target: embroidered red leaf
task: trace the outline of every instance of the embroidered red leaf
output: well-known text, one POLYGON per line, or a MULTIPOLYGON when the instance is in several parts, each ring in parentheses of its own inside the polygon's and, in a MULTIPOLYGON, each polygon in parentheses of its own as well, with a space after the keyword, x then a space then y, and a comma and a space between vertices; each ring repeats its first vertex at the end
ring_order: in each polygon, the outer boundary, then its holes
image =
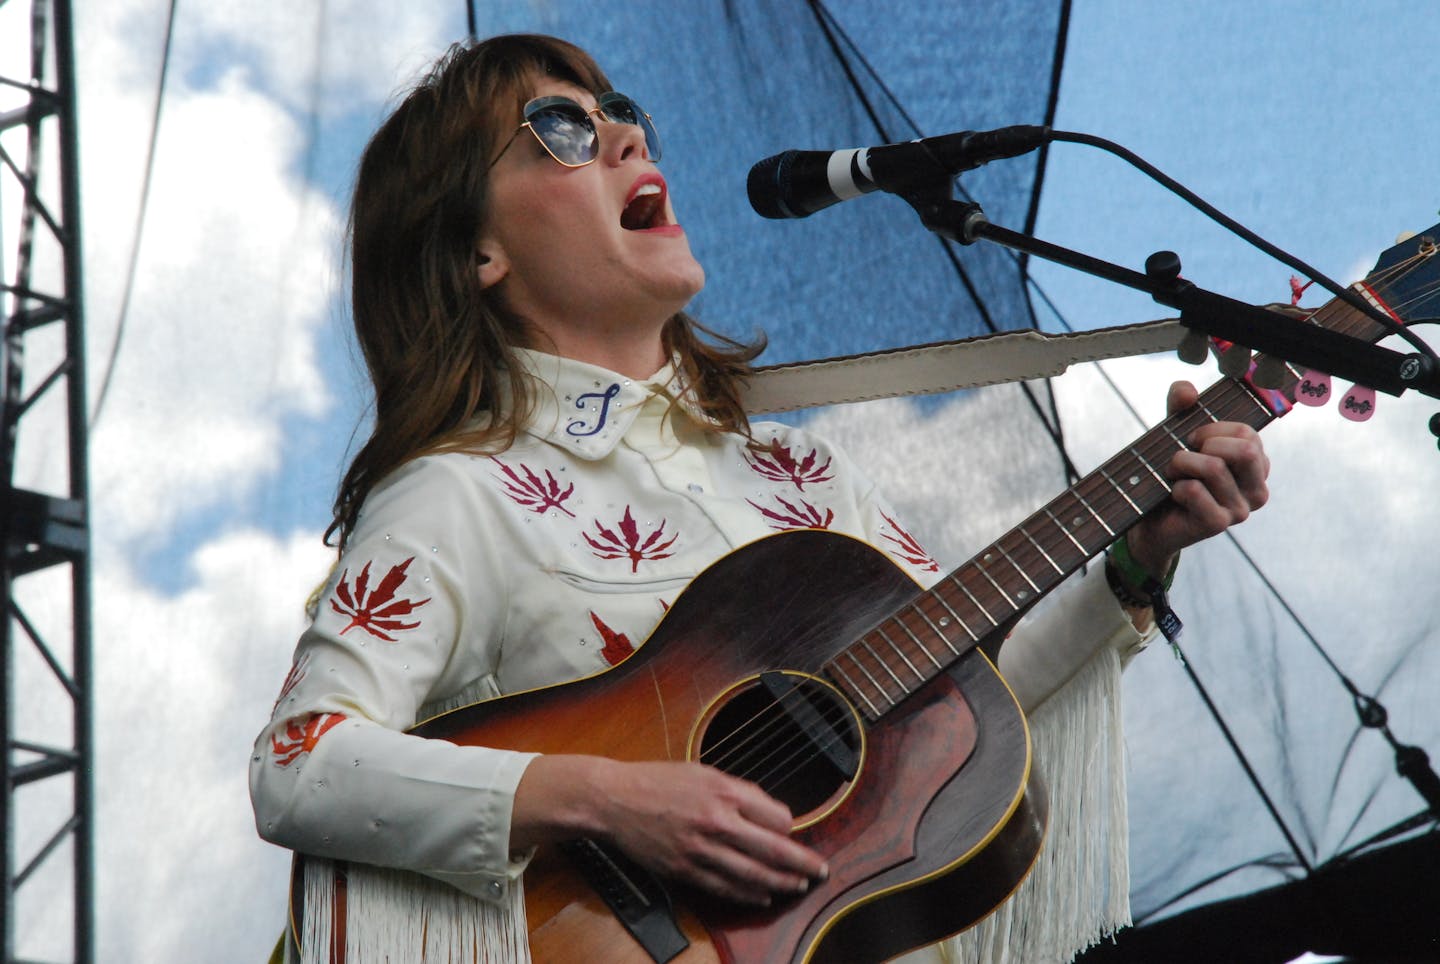
POLYGON ((633 573, 637 572, 639 561, 664 559, 674 555, 666 550, 673 546, 678 536, 674 535, 662 543, 666 520, 662 520, 654 532, 642 540, 638 527, 632 516, 628 504, 618 525, 619 533, 602 525, 598 519, 594 520, 596 538, 587 533, 581 533, 597 557, 604 559, 629 558, 633 573))
POLYGON ((312 654, 307 652, 292 665, 283 683, 272 710, 272 717, 279 704, 305 676, 312 654))
POLYGON ((407 616, 430 601, 429 597, 416 601, 394 597, 406 578, 406 571, 413 560, 413 555, 390 569, 377 587, 367 595, 367 589, 371 563, 367 562, 355 582, 353 592, 348 584, 348 568, 343 573, 329 606, 337 613, 352 619, 340 632, 340 636, 357 627, 382 640, 396 642, 395 638, 387 633, 413 629, 420 625, 419 620, 407 623, 397 617, 407 616))
POLYGON ((896 534, 894 535, 882 529, 882 536, 896 545, 898 549, 893 551, 907 562, 924 571, 939 572, 939 564, 927 551, 923 549, 910 533, 895 520, 882 511, 881 515, 896 534))
POLYGON ((826 508, 823 513, 816 507, 804 500, 797 500, 799 504, 793 504, 780 496, 774 496, 775 501, 781 505, 784 511, 778 511, 766 508, 750 500, 746 500, 767 519, 771 528, 782 531, 802 528, 819 529, 828 529, 834 518, 834 511, 826 508))
POLYGON ((777 439, 772 439, 766 455, 749 454, 745 456, 747 464, 759 474, 774 481, 792 483, 801 492, 806 484, 816 484, 833 479, 832 475, 828 474, 832 459, 827 457, 823 464, 817 465, 818 453, 813 447, 803 458, 797 460, 790 447, 781 445, 777 439))
POLYGON ((303 755, 312 751, 324 734, 347 717, 342 714, 316 714, 301 720, 292 720, 287 722, 283 740, 279 735, 272 737, 272 755, 277 766, 285 767, 303 755))
POLYGON ((604 643, 601 654, 610 665, 616 665, 634 652, 634 647, 626 634, 616 632, 609 626, 592 610, 590 616, 593 624, 599 632, 604 643))
POLYGON ((491 457, 491 461, 498 465, 505 477, 500 479, 506 495, 518 504, 538 514, 543 514, 553 508, 574 518, 574 514, 562 504, 574 493, 573 483, 562 490, 558 482, 549 470, 545 470, 543 482, 526 464, 519 465, 524 478, 498 459, 491 457))

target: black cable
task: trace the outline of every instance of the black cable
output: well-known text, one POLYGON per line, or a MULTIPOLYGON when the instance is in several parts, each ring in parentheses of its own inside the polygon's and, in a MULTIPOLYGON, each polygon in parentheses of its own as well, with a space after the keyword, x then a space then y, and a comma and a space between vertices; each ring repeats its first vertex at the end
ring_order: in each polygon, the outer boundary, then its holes
MULTIPOLYGON (((821 0, 810 0, 812 11, 847 79, 882 141, 891 142, 893 138, 859 81, 837 39, 838 35, 913 133, 918 136, 922 133, 914 119, 838 21, 821 0)), ((1052 383, 1045 379, 1054 421, 1046 415, 1044 408, 1030 383, 1021 383, 1020 388, 1056 448, 1068 481, 1075 482, 1081 477, 1065 444, 1052 383)), ((985 327, 997 333, 1003 330, 995 321, 952 245, 937 236, 947 259, 976 308, 985 327)), ((965 198, 970 197, 957 181, 954 185, 965 198)), ((1034 325, 1035 317, 1027 297, 1026 305, 1034 325)), ((1022 267, 1021 277, 1026 277, 1022 267)))
POLYGON ((478 40, 477 33, 477 15, 474 0, 466 0, 468 38, 473 42, 478 40))
POLYGON ((1339 284, 1311 266, 1275 246, 1214 207, 1184 186, 1126 148, 1109 140, 1093 135, 1075 132, 1052 130, 1049 137, 1053 140, 1076 143, 1098 148, 1119 157, 1189 203, 1208 217, 1275 259, 1319 283, 1347 304, 1377 323, 1388 332, 1404 338, 1422 354, 1440 364, 1435 351, 1417 335, 1367 302, 1345 286, 1339 284))
POLYGON ((137 269, 139 253, 150 193, 159 126, 171 52, 177 0, 170 0, 165 32, 160 73, 158 81, 138 211, 123 294, 116 325, 116 331, 89 423, 88 428, 93 431, 102 413, 115 368, 126 325, 137 269))

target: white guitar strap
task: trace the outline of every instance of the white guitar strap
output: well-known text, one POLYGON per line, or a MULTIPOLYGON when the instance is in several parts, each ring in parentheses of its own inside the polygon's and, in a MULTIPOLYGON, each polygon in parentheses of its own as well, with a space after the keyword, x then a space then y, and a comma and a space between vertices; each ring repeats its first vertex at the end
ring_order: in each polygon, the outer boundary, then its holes
POLYGON ((931 394, 1005 382, 1043 378, 1060 374, 1072 364, 1177 349, 1187 329, 1174 319, 1067 334, 1049 335, 1031 329, 870 353, 762 367, 750 378, 743 401, 749 414, 772 413, 825 405, 911 395, 931 394))

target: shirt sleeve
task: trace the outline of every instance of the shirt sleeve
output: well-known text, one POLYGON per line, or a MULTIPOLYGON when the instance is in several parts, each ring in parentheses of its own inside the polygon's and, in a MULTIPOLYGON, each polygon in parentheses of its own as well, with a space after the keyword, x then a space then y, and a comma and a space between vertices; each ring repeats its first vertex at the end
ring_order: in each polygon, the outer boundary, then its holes
POLYGON ((442 456, 418 460, 401 469, 369 495, 354 533, 321 595, 315 620, 302 637, 270 722, 257 739, 250 764, 250 788, 259 833, 264 839, 302 853, 411 870, 446 881, 470 895, 495 901, 505 896, 526 863, 508 852, 515 789, 532 755, 494 748, 461 746, 402 732, 415 724, 421 707, 494 674, 504 633, 506 576, 471 483, 451 461, 442 456))

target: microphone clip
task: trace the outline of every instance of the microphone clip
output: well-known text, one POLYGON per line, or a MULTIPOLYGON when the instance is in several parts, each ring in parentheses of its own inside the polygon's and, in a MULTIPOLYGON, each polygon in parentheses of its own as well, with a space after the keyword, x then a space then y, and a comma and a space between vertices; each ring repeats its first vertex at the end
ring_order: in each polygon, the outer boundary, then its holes
POLYGON ((947 176, 943 181, 919 190, 907 192, 902 196, 916 212, 925 228, 946 239, 964 245, 971 245, 983 236, 984 227, 990 223, 980 204, 972 201, 956 201, 952 197, 953 183, 947 176))

